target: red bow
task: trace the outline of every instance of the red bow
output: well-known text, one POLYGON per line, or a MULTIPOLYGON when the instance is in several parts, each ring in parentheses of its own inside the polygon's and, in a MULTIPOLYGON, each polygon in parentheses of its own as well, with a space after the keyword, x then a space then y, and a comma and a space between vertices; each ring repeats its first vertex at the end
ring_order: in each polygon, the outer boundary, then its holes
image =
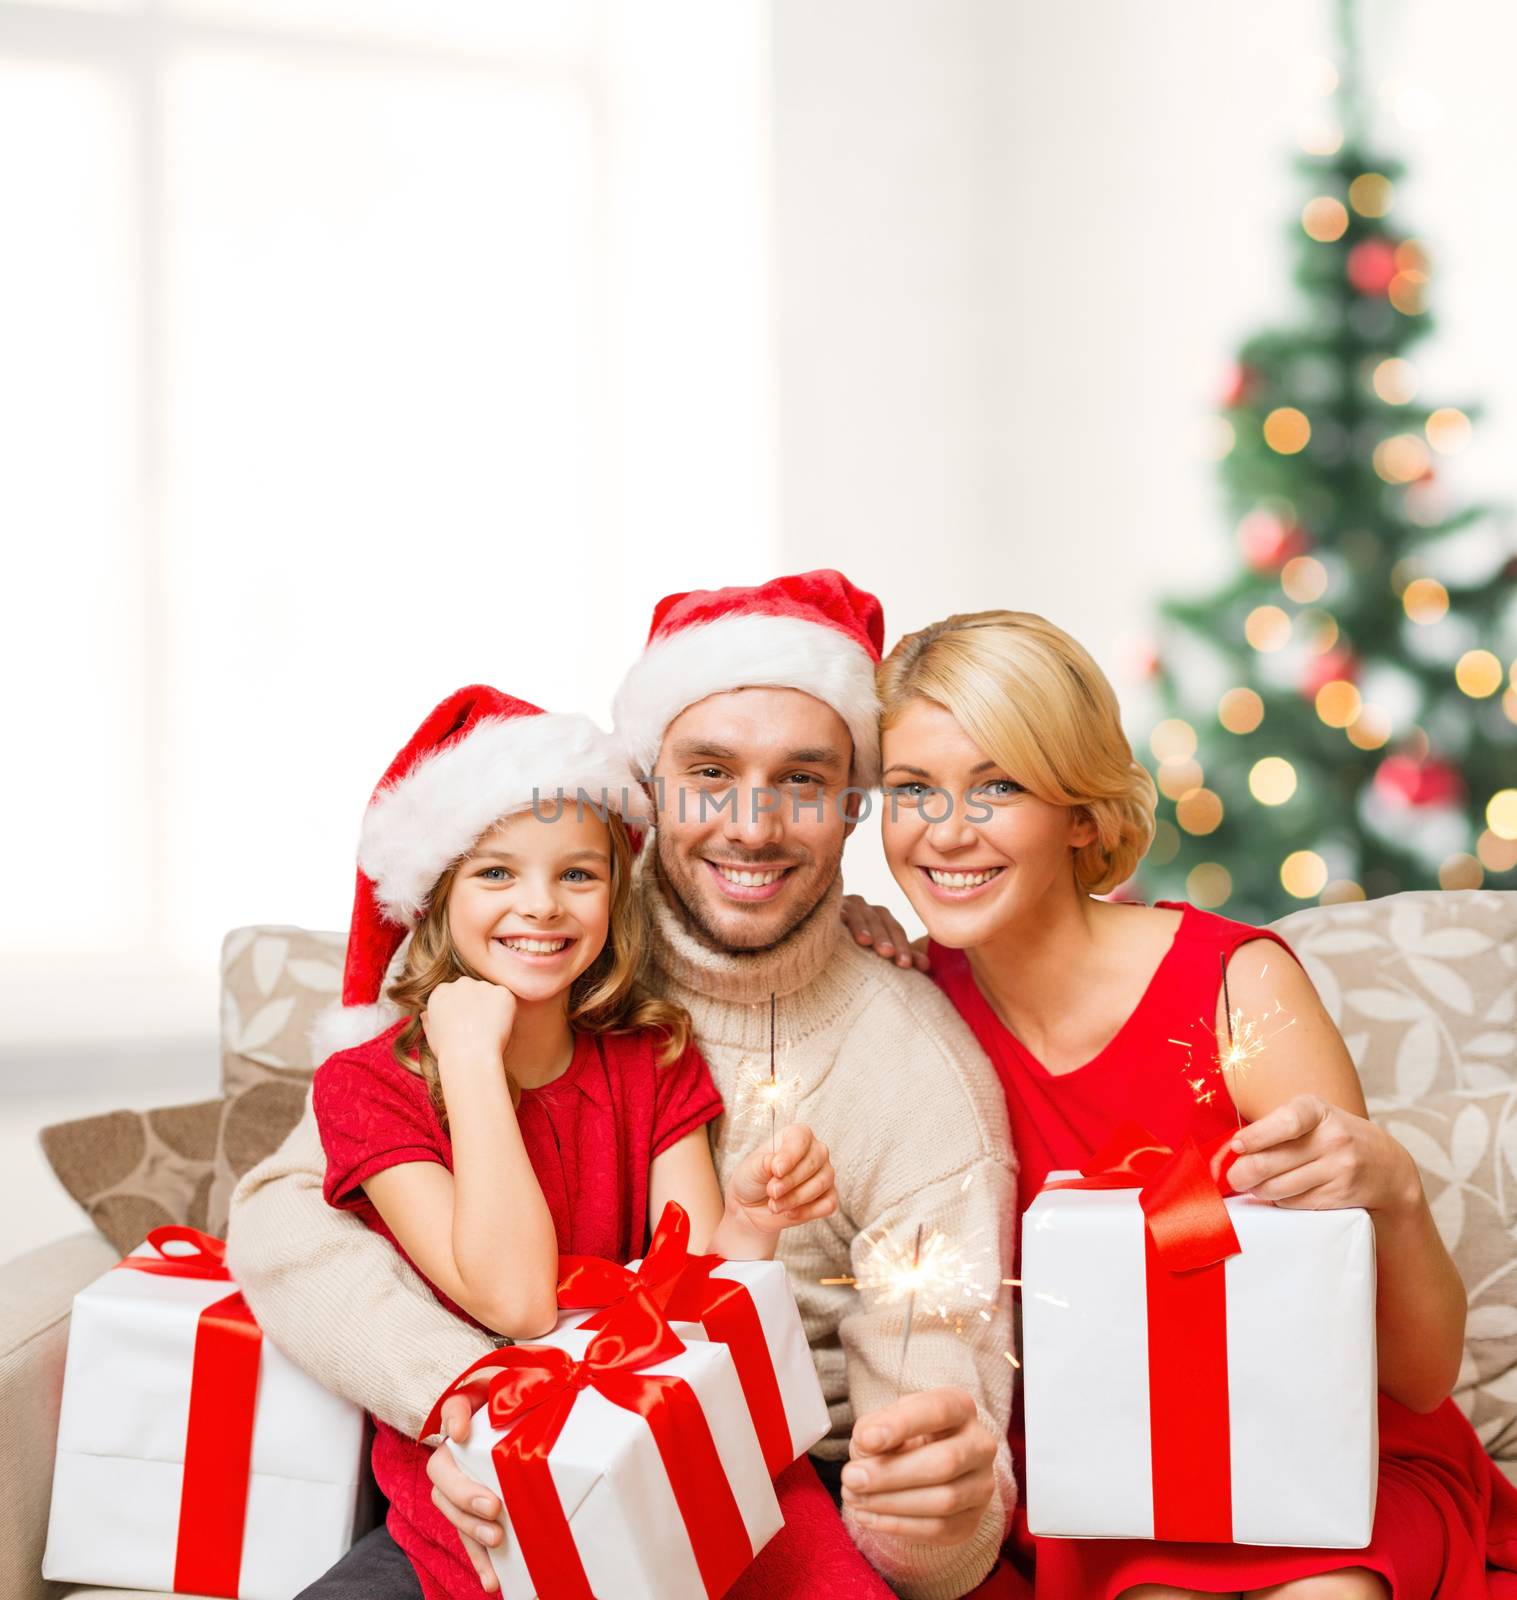
POLYGON ((592 1256, 560 1255, 557 1303, 561 1309, 603 1308, 580 1325, 587 1332, 604 1328, 610 1311, 640 1291, 662 1312, 687 1262, 690 1227, 687 1213, 677 1202, 669 1201, 664 1208, 643 1261, 635 1271, 622 1264, 592 1256))
MULTIPOLYGON (((261 1331, 239 1291, 203 1308, 196 1329, 173 1586, 176 1592, 231 1598, 238 1596, 261 1352, 261 1331)), ((156 1256, 127 1255, 118 1267, 160 1276, 230 1281, 224 1242, 191 1227, 164 1226, 151 1230, 146 1241, 157 1252, 156 1256), (163 1247, 175 1243, 193 1247, 187 1254, 171 1253, 163 1247)))
POLYGON ((1189 1137, 1174 1151, 1137 1122, 1126 1122, 1082 1169, 1083 1177, 1046 1184, 1045 1189, 1137 1189, 1145 1220, 1149 1400, 1155 1539, 1232 1542, 1232 1516, 1225 1261, 1242 1251, 1224 1202, 1223 1182, 1235 1158, 1229 1132, 1199 1148, 1189 1137))
POLYGON ((577 1361, 557 1347, 518 1346, 491 1352, 472 1364, 441 1396, 423 1426, 421 1438, 439 1431, 443 1403, 454 1394, 466 1395, 473 1407, 487 1406, 491 1427, 507 1430, 491 1449, 492 1460, 522 1556, 541 1600, 593 1600, 589 1581, 551 1475, 548 1458, 582 1390, 590 1388, 615 1405, 644 1418, 653 1437, 684 1522, 707 1594, 722 1595, 754 1556, 752 1544, 697 1395, 682 1378, 638 1370, 682 1353, 685 1346, 644 1294, 628 1299, 577 1361))
POLYGON ((724 1263, 720 1255, 688 1256, 689 1219, 682 1207, 672 1200, 665 1205, 646 1256, 636 1270, 597 1257, 561 1256, 557 1303, 564 1309, 601 1308, 579 1325, 587 1332, 600 1329, 627 1298, 642 1294, 672 1319, 698 1322, 712 1341, 726 1345, 731 1353, 771 1478, 779 1475, 796 1457, 773 1360, 756 1307, 746 1287, 736 1281, 711 1278, 713 1270, 724 1263))

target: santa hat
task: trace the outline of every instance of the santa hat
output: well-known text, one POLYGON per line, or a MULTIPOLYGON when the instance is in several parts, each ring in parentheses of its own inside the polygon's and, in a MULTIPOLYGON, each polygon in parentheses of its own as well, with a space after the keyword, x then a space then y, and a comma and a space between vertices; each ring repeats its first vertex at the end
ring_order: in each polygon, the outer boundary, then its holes
POLYGON ((776 578, 760 586, 671 594, 656 605, 645 649, 624 678, 613 704, 615 728, 638 772, 651 772, 666 728, 685 708, 711 695, 745 687, 781 687, 802 690, 832 707, 848 726, 854 746, 852 782, 865 788, 877 783, 879 774, 878 702, 874 676, 883 651, 883 613, 879 601, 831 569, 776 578))
POLYGON ((309 1038, 317 1061, 385 1031, 402 1013, 380 997, 388 968, 405 936, 418 923, 439 876, 500 818, 539 805, 548 819, 556 814, 559 801, 590 804, 637 824, 647 820, 646 798, 617 743, 586 716, 550 713, 484 685, 462 688, 437 705, 391 763, 374 792, 361 826, 356 887, 340 1002, 317 1017, 309 1038))

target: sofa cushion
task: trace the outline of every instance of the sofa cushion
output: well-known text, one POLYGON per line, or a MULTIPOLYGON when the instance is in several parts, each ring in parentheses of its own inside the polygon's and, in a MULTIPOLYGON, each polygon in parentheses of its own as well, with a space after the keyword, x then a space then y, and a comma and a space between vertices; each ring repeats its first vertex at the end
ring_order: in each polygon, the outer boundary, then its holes
POLYGON ((346 936, 289 928, 239 928, 228 935, 222 949, 222 1099, 143 1112, 119 1111, 55 1125, 42 1131, 43 1149, 62 1184, 122 1254, 137 1246, 151 1228, 174 1222, 224 1236, 232 1191, 242 1175, 276 1148, 301 1116, 313 1071, 305 1034, 318 1011, 338 995, 346 936))
POLYGON ((1469 1298, 1464 1357, 1454 1396, 1493 1457, 1517 1462, 1517 1256, 1512 1233, 1517 1221, 1517 1082, 1493 1089, 1444 1091, 1376 1118, 1416 1159, 1438 1229, 1458 1268, 1469 1298))
POLYGON ((1506 891, 1414 891, 1378 900, 1303 909, 1272 924, 1293 946, 1343 1036, 1357 1066, 1371 1113, 1404 1107, 1444 1091, 1498 1089, 1512 1080, 1517 1042, 1517 893, 1506 891))

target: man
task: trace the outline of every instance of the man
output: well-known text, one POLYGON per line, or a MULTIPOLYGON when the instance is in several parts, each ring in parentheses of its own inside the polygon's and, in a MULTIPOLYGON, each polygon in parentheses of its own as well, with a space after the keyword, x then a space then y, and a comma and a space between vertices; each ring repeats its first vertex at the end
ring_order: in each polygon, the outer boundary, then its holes
MULTIPOLYGON (((1004 1100, 992 1070, 952 1010, 927 979, 884 962, 845 939, 839 917, 841 851, 879 766, 874 674, 883 644, 879 603, 834 572, 815 572, 746 589, 673 596, 656 609, 648 646, 616 696, 617 726, 639 771, 648 771, 657 821, 639 873, 656 988, 688 1009, 728 1114, 713 1126, 720 1179, 768 1127, 749 1116, 744 1085, 767 1073, 770 995, 776 996, 781 1073, 798 1088, 794 1111, 830 1148, 841 1203, 834 1217, 786 1231, 778 1251, 788 1266, 834 1426, 813 1453, 858 1546, 898 1593, 920 1600, 966 1594, 992 1567, 1016 1496, 1004 1434, 1010 1406, 1009 1315, 999 1284, 1008 1271, 1016 1196, 1004 1100), (906 1305, 861 1296, 839 1279, 860 1275, 879 1240, 910 1245, 922 1227, 979 1254, 986 1299, 966 1309, 961 1331, 923 1315, 903 1347, 906 1305)), ((436 1394, 493 1341, 446 1314, 386 1243, 321 1201, 321 1148, 309 1114, 277 1154, 246 1177, 233 1198, 231 1267, 269 1336, 324 1383, 414 1434, 436 1394)), ((468 1480, 441 1446, 430 1466, 435 1500, 455 1524, 482 1575, 490 1570, 480 1545, 499 1542, 498 1497, 468 1480)), ((416 1591, 389 1587, 376 1567, 365 1600, 416 1591)), ((445 1420, 456 1438, 469 1422, 461 1401, 445 1420)))

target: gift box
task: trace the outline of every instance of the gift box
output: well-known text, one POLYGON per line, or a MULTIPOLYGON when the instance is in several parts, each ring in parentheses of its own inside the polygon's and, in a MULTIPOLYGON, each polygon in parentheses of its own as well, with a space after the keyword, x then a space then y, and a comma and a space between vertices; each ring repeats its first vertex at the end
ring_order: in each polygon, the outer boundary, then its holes
POLYGON ((365 1456, 365 1420, 361 1410, 325 1391, 262 1335, 224 1266, 224 1245, 194 1229, 157 1228, 138 1251, 75 1296, 67 1349, 44 1577, 65 1582, 260 1600, 289 1600, 331 1567, 350 1547, 365 1456))
POLYGON ((1173 1151, 1131 1125, 1080 1175, 1055 1173, 1022 1219, 1022 1312, 1028 1524, 1040 1536, 1142 1538, 1359 1549, 1370 1542, 1378 1479, 1374 1231, 1364 1210, 1294 1211, 1233 1194, 1224 1177, 1231 1160, 1227 1139, 1173 1151))
POLYGON ((639 1293, 620 1306, 599 1332, 563 1325, 543 1344, 514 1346, 485 1355, 450 1386, 424 1427, 423 1438, 439 1430, 442 1401, 460 1392, 476 1407, 467 1443, 447 1445, 472 1479, 501 1489, 505 1538, 489 1554, 505 1600, 579 1600, 614 1595, 620 1600, 718 1600, 782 1525, 782 1517, 729 1352, 722 1345, 683 1342, 647 1297, 639 1293))
POLYGON ((567 1256, 560 1258, 559 1305, 571 1314, 559 1324, 595 1331, 634 1290, 643 1290, 669 1318, 681 1340, 721 1343, 730 1350, 770 1475, 776 1477, 830 1431, 830 1418, 784 1264, 774 1261, 727 1261, 718 1255, 690 1256, 688 1216, 678 1204, 670 1201, 659 1219, 646 1257, 623 1266, 595 1258, 567 1256))

